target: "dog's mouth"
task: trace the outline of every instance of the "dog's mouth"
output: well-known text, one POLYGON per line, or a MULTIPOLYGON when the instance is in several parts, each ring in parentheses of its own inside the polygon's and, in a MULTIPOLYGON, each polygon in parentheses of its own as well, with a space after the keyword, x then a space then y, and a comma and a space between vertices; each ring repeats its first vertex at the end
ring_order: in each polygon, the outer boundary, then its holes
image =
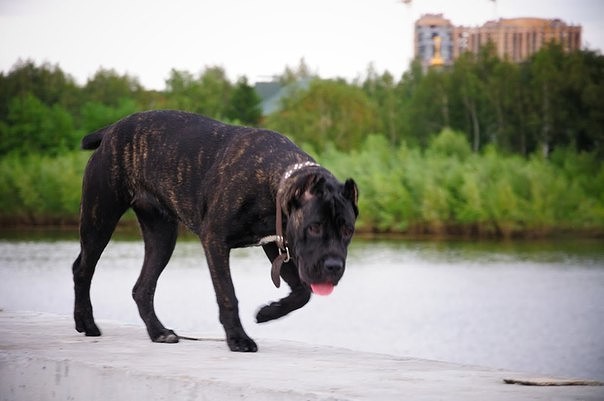
POLYGON ((323 282, 325 283, 314 283, 310 285, 312 292, 315 294, 323 296, 327 296, 331 294, 333 292, 334 288, 334 284, 327 282, 323 282))
POLYGON ((323 296, 327 296, 331 294, 342 276, 344 269, 344 260, 340 260, 336 263, 327 258, 320 263, 309 267, 305 265, 303 258, 299 257, 298 256, 297 261, 299 272, 299 276, 306 285, 309 286, 313 294, 323 296), (336 268, 333 264, 337 264, 336 268))

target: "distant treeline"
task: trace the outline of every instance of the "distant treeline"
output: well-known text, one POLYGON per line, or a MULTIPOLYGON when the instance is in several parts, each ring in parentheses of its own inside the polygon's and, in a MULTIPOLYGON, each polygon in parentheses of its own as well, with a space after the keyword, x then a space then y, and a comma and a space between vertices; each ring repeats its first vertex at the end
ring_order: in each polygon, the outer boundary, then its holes
POLYGON ((493 46, 485 46, 478 55, 466 52, 449 68, 424 71, 418 63, 413 63, 398 81, 389 73, 378 74, 370 68, 365 78, 351 84, 344 81, 315 80, 309 90, 287 99, 281 112, 268 117, 266 124, 321 149, 329 141, 342 150, 358 149, 369 132, 384 135, 392 145, 404 144, 425 149, 432 138, 445 128, 463 132, 475 152, 494 145, 499 151, 527 156, 537 151, 546 156, 556 148, 571 148, 577 151, 595 152, 604 158, 604 57, 599 53, 588 50, 566 53, 556 43, 543 48, 525 63, 517 64, 496 58, 493 46))
POLYGON ((196 74, 172 69, 163 91, 146 90, 135 77, 101 69, 82 86, 56 65, 19 61, 7 74, 0 74, 0 221, 29 224, 70 223, 77 221, 81 176, 88 154, 77 150, 82 136, 136 111, 171 108, 192 111, 229 122, 266 127, 288 135, 341 177, 353 176, 361 187, 361 227, 363 231, 501 236, 554 233, 564 231, 604 232, 604 56, 589 50, 567 53, 553 43, 520 65, 495 58, 493 48, 487 47, 477 55, 467 53, 446 69, 424 71, 414 62, 398 81, 388 72, 377 74, 370 66, 365 77, 353 81, 325 80, 311 73, 303 62, 296 69, 287 68, 279 79, 283 86, 304 78, 312 80, 308 88, 290 91, 277 112, 262 117, 261 100, 245 76, 232 83, 222 67, 207 67, 196 74))
POLYGON ((77 85, 74 79, 55 65, 45 64, 38 66, 30 61, 19 61, 7 75, 0 74, 0 155, 11 153, 27 154, 36 153, 55 155, 67 150, 78 148, 82 136, 137 111, 172 108, 201 113, 209 116, 256 126, 261 118, 260 99, 245 77, 232 84, 228 79, 225 72, 220 66, 207 68, 195 76, 188 72, 172 70, 164 91, 154 91, 143 88, 136 77, 119 74, 112 70, 101 69, 82 87, 77 85))

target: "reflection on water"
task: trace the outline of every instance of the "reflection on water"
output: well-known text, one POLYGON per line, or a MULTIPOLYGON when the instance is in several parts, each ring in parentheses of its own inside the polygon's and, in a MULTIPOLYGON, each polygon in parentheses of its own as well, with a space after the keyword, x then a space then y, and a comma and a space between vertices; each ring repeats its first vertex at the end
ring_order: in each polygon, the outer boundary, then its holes
MULTIPOLYGON (((276 338, 339 346, 359 350, 452 361, 537 373, 604 379, 604 253, 602 241, 477 242, 365 241, 356 240, 351 248, 345 277, 330 297, 314 297, 305 308, 277 321, 259 325, 252 318, 260 305, 285 295, 287 288, 274 289, 270 279, 270 266, 259 248, 233 251, 231 261, 242 321, 248 333, 256 339, 262 350, 262 338, 276 338)), ((71 314, 73 301, 70 265, 78 254, 77 234, 58 235, 0 240, 0 308, 71 314)), ((171 262, 159 282, 156 303, 158 314, 166 326, 183 335, 223 335, 210 278, 200 245, 197 241, 179 241, 171 262)), ((142 242, 128 239, 111 242, 100 261, 94 281, 92 295, 97 319, 115 320, 138 325, 144 330, 130 293, 139 272, 143 254, 142 242)))

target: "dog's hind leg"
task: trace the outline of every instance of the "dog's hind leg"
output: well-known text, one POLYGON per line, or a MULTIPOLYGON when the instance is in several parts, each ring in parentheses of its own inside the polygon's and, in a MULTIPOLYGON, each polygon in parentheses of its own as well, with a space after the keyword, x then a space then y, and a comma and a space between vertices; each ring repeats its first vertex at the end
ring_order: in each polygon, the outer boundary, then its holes
MULTIPOLYGON (((303 285, 299 277, 295 264, 291 261, 282 265, 280 275, 290 287, 291 291, 286 297, 278 301, 273 302, 260 308, 256 316, 257 323, 261 323, 280 318, 295 310, 300 308, 307 304, 310 299, 311 294, 309 289, 303 285)), ((262 247, 272 263, 278 254, 278 250, 276 244, 269 244, 262 247)))
POLYGON ((101 333, 94 321, 93 312, 90 296, 91 281, 98 261, 110 238, 120 218, 128 207, 126 202, 121 202, 115 199, 112 191, 103 186, 99 180, 95 180, 92 173, 88 174, 84 181, 80 219, 80 238, 81 250, 72 267, 75 297, 74 308, 74 318, 77 332, 83 332, 88 336, 99 336, 101 333))
POLYGON ((168 262, 174 250, 178 229, 178 221, 155 209, 135 205, 134 207, 141 229, 145 246, 145 255, 141 273, 132 291, 132 295, 136 303, 141 317, 145 323, 149 336, 153 342, 168 343, 178 343, 178 336, 171 330, 165 328, 156 315, 154 307, 154 298, 157 281, 168 262))

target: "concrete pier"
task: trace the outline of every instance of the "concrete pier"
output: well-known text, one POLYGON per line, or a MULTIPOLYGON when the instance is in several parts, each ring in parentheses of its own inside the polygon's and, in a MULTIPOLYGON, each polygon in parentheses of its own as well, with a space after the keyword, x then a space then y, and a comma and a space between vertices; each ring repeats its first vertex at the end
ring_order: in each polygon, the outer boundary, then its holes
POLYGON ((130 326, 104 321, 98 321, 103 337, 87 337, 75 332, 72 317, 46 314, 2 311, 0 315, 0 401, 71 400, 172 400, 356 400, 604 400, 604 386, 527 386, 503 383, 506 378, 531 379, 531 375, 488 368, 409 358, 357 352, 344 349, 314 346, 295 342, 256 339, 259 346, 259 353, 246 354, 230 352, 222 340, 191 341, 183 340, 178 344, 155 344, 149 341, 143 326, 130 326))

